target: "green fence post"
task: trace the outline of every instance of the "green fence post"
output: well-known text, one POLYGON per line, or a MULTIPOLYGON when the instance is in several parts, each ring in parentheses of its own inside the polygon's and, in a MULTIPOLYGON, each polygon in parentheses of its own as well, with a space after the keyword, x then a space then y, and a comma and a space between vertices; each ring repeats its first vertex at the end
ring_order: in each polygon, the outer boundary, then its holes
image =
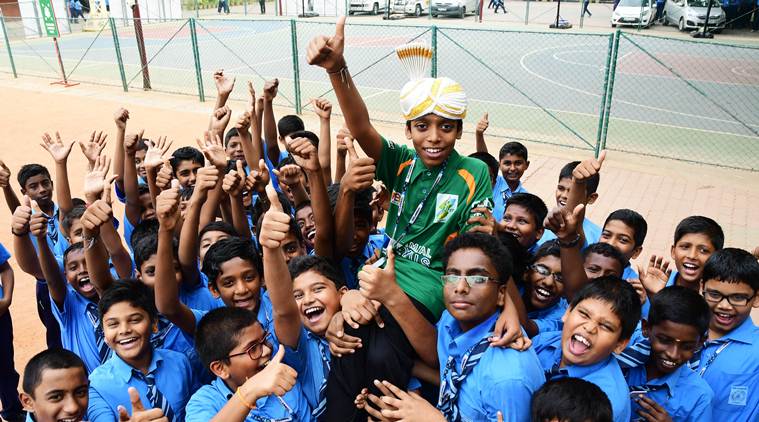
POLYGON ((606 91, 605 110, 603 116, 602 131, 599 144, 597 144, 596 158, 602 149, 606 149, 606 142, 613 95, 613 90, 615 81, 616 67, 621 33, 620 29, 617 29, 614 34, 613 45, 611 54, 610 67, 608 74, 608 82, 606 85, 606 91))
POLYGON ((528 25, 529 19, 530 1, 531 0, 527 0, 525 7, 525 25, 528 25))
POLYGON ((246 15, 247 17, 248 11, 248 4, 247 0, 243 0, 244 11, 244 15, 246 15))
POLYGON ((438 73, 437 64, 437 35, 438 29, 436 25, 433 25, 431 34, 432 54, 431 73, 431 77, 436 78, 438 73))
POLYGON ((17 78, 17 73, 14 60, 11 49, 10 42, 7 32, 5 22, 4 16, 0 13, 0 25, 2 28, 4 39, 5 44, 8 54, 13 75, 14 78, 17 78))
POLYGON ((198 87, 198 91, 199 99, 202 103, 205 101, 204 91, 202 79, 201 66, 198 46, 196 30, 196 24, 194 18, 189 18, 190 31, 193 54, 195 67, 196 78, 198 87))
POLYGON ((124 92, 128 92, 128 86, 126 78, 124 66, 121 52, 120 48, 120 44, 118 36, 114 18, 109 18, 109 22, 112 34, 117 61, 118 65, 123 88, 124 92))
POLYGON ((200 17, 199 16, 199 2, 198 0, 194 0, 195 12, 196 18, 200 17))
POLYGON ((606 110, 607 95, 610 78, 611 64, 611 59, 613 54, 614 42, 614 33, 609 34, 608 50, 605 68, 603 88, 602 89, 601 102, 599 110, 599 118, 595 151, 595 156, 598 157, 601 149, 601 139, 602 135, 604 118, 606 110))
POLYGON ((296 19, 290 19, 291 27, 291 47, 293 62, 293 77, 295 96, 295 106, 296 114, 301 114, 302 109, 301 102, 301 94, 299 64, 297 41, 296 19))

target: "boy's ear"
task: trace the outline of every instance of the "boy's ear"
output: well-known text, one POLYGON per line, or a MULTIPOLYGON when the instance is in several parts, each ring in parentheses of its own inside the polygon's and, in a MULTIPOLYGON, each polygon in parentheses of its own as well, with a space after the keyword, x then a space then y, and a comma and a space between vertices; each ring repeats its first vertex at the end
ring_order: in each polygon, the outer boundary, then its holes
POLYGON ((755 293, 752 305, 753 308, 759 308, 759 291, 755 292, 755 293))
POLYGON ((525 170, 529 168, 530 162, 531 161, 527 160, 526 159, 525 170))
POLYGON ((635 259, 639 256, 642 251, 642 244, 641 246, 637 246, 637 247, 633 249, 633 253, 631 257, 631 259, 635 259))
POLYGON ((34 401, 34 399, 28 394, 22 391, 19 395, 20 400, 22 405, 24 409, 25 410, 32 414, 35 412, 34 401))
POLYGON ((541 228, 535 232, 536 236, 536 242, 540 240, 544 234, 545 228, 543 227, 541 228))
POLYGON ((25 188, 23 187, 22 186, 20 190, 22 194, 22 195, 26 195, 27 193, 25 188))
POLYGON ((158 331, 158 322, 159 321, 155 320, 151 323, 151 329, 152 333, 157 333, 158 331))
POLYGON ((594 192, 594 193, 589 195, 587 198, 586 204, 589 205, 590 205, 594 204, 598 197, 598 193, 594 192))
POLYGON ((675 249, 675 245, 674 243, 671 247, 670 251, 670 255, 672 260, 675 261, 675 255, 674 253, 675 249))
POLYGON ((208 286, 208 288, 212 295, 215 299, 219 299, 220 298, 220 294, 215 284, 216 283, 209 283, 208 286))
POLYGON ((615 354, 619 354, 623 352, 629 343, 630 339, 628 338, 623 340, 621 339, 619 340, 613 351, 615 354))
POLYGON ((507 293, 507 284, 509 283, 505 283, 498 286, 497 301, 497 305, 502 309, 505 303, 505 297, 507 293))
POLYGON ((219 360, 217 360, 210 363, 209 368, 212 373, 223 380, 227 380, 230 376, 227 365, 223 363, 219 360))
POLYGON ((410 128, 410 124, 407 124, 405 127, 405 134, 407 139, 412 139, 412 132, 410 128))
POLYGON ((343 286, 338 289, 338 291, 339 297, 342 298, 342 297, 348 290, 349 289, 345 286, 343 286))
POLYGON ((463 132, 463 120, 458 126, 456 138, 457 140, 460 139, 461 139, 463 132))

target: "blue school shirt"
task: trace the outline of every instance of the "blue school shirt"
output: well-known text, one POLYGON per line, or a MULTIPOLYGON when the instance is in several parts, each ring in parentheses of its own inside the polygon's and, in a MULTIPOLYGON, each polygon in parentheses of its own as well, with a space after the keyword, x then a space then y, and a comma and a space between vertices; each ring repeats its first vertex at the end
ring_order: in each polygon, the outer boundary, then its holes
POLYGON ((89 373, 93 372, 100 365, 100 361, 95 334, 95 328, 86 311, 87 305, 92 302, 80 294, 71 286, 67 282, 66 287, 66 295, 61 309, 50 297, 52 312, 60 327, 62 348, 72 351, 82 359, 89 373))
MULTIPOLYGON (((645 394, 649 398, 655 401, 666 410, 674 421, 683 422, 712 422, 712 402, 714 394, 708 384, 686 365, 682 365, 672 373, 647 381, 645 366, 630 369, 625 377, 630 388, 641 386, 651 387, 651 391, 645 394)), ((634 418, 638 416, 636 410, 641 407, 631 398, 632 414, 634 418)))
POLYGON ((295 349, 285 345, 285 355, 282 361, 292 367, 298 374, 298 381, 301 385, 301 389, 310 407, 313 409, 317 407, 319 403, 319 391, 323 381, 328 375, 329 366, 331 359, 331 355, 328 342, 323 338, 301 327, 298 343, 295 349), (323 363, 322 352, 323 351, 327 366, 323 363))
MULTIPOLYGON (((114 184, 114 191, 118 200, 123 204, 125 203, 126 199, 126 193, 120 189, 118 184, 114 184)), ((147 185, 148 183, 146 179, 138 175, 137 176, 137 180, 138 186, 141 185, 147 185)))
POLYGON ((562 330, 563 326, 561 319, 569 305, 565 298, 561 298, 555 304, 548 308, 528 312, 527 316, 537 325, 539 333, 562 330))
POLYGON ((628 265, 624 268, 622 276, 623 281, 624 280, 635 279, 639 279, 639 276, 637 272, 633 269, 632 265, 628 263, 628 265))
MULTIPOLYGON (((9 260, 11 256, 7 249, 0 242, 0 265, 4 264, 9 260)), ((2 298, 4 294, 2 286, 2 284, 0 281, 0 298, 2 298)))
POLYGON ((694 356, 690 363, 690 367, 706 381, 714 392, 713 409, 714 420, 725 421, 759 421, 759 329, 749 316, 743 323, 720 339, 707 341, 701 351, 694 356))
MULTIPOLYGON (((118 355, 114 355, 90 374, 88 415, 90 422, 111 422, 119 420, 117 407, 121 405, 131 412, 131 403, 128 392, 128 387, 135 387, 138 391, 143 404, 146 408, 151 407, 147 399, 147 385, 143 379, 134 375, 135 369, 121 359, 118 355)), ((189 362, 183 354, 168 350, 155 349, 149 368, 149 372, 154 374, 156 387, 168 401, 175 416, 175 421, 183 421, 185 417, 185 407, 189 399, 195 390, 195 379, 189 362)))
POLYGON ((675 285, 678 274, 677 270, 673 270, 671 273, 669 278, 665 286, 665 287, 669 287, 675 285))
POLYGON ((346 284, 349 289, 358 289, 358 280, 357 275, 364 264, 374 253, 377 249, 382 250, 385 244, 386 237, 383 233, 379 235, 370 235, 366 244, 361 254, 356 257, 345 257, 341 260, 340 264, 346 284))
MULTIPOLYGON (((294 421, 311 421, 311 411, 297 381, 293 388, 280 399, 274 395, 267 396, 256 400, 255 405, 256 409, 249 412, 245 422, 257 422, 261 420, 256 418, 265 418, 265 420, 274 420, 290 418, 294 421)), ((208 422, 220 411, 235 394, 222 379, 216 378, 211 384, 202 386, 190 399, 186 407, 186 422, 208 422)))
MULTIPOLYGON (((60 223, 59 219, 60 215, 60 211, 58 205, 54 203, 54 210, 48 221, 47 234, 47 242, 51 250, 55 256, 62 256, 69 245, 60 228, 60 223)), ((38 248, 36 236, 30 236, 36 251, 38 248)))
POLYGON ((134 251, 133 251, 131 242, 132 236, 133 231, 136 225, 140 223, 138 220, 136 224, 132 224, 125 212, 123 220, 123 229, 124 239, 130 253, 133 255, 134 251))
MULTIPOLYGON (((532 349, 521 352, 508 348, 488 347, 477 364, 459 387, 457 404, 463 421, 473 421, 496 420, 496 411, 502 411, 505 421, 529 421, 530 417, 529 403, 533 394, 544 382, 544 374, 535 353, 532 349)), ((489 336, 500 313, 495 313, 488 319, 466 332, 462 332, 457 320, 446 309, 437 324, 438 333, 437 348, 440 364, 441 383, 444 378, 445 365, 449 357, 453 358, 458 371, 460 371, 463 356, 482 339, 489 336)))
POLYGON ((198 284, 194 286, 188 286, 184 283, 181 284, 179 290, 179 300, 188 307, 194 309, 208 311, 221 307, 219 303, 223 304, 212 295, 208 287, 207 279, 202 272, 199 272, 199 277, 198 284))
MULTIPOLYGON (((580 378, 595 384, 605 393, 611 403, 615 422, 630 422, 631 412, 628 387, 616 358, 611 355, 597 363, 585 366, 569 365, 560 369, 565 372, 559 376, 564 376, 580 378)), ((557 331, 540 334, 532 339, 534 348, 543 367, 547 371, 560 363, 562 355, 561 331, 557 331)))
POLYGON ((516 193, 527 193, 520 180, 520 182, 514 191, 511 190, 502 174, 499 172, 496 179, 496 183, 493 189, 492 195, 493 193, 494 206, 492 214, 496 221, 501 221, 505 212, 507 200, 516 193))
MULTIPOLYGON (((591 221, 586 217, 583 222, 583 229, 585 237, 584 242, 582 249, 586 248, 590 245, 598 242, 600 238, 602 230, 600 227, 591 221)), ((544 243, 550 240, 556 239, 556 235, 552 231, 547 229, 544 232, 542 236, 538 241, 536 245, 540 246, 544 243)))

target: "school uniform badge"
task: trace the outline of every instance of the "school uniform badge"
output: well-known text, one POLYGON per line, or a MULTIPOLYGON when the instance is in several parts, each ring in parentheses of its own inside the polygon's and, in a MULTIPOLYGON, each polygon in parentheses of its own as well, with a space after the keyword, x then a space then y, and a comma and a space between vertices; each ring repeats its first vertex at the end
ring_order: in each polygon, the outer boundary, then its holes
POLYGON ((458 195, 451 194, 439 193, 437 195, 435 213, 433 223, 440 223, 447 222, 454 213, 458 205, 459 198, 458 195))
POLYGON ((741 406, 746 406, 747 402, 748 394, 748 386, 731 386, 731 389, 728 401, 728 404, 732 405, 741 406))

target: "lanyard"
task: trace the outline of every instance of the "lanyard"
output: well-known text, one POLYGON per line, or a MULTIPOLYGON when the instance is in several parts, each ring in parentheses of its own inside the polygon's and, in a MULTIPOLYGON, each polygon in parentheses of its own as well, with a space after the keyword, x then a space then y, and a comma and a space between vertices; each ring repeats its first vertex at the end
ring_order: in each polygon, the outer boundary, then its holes
POLYGON ((433 184, 417 207, 401 233, 396 237, 398 226, 405 203, 405 198, 415 166, 418 157, 415 154, 407 173, 401 190, 397 213, 396 222, 391 239, 393 239, 391 243, 396 250, 400 245, 400 242, 408 233, 411 227, 415 224, 429 197, 442 179, 447 166, 447 160, 442 164, 433 184))
POLYGON ((728 341, 724 343, 717 349, 713 355, 712 354, 699 372, 699 376, 703 376, 705 372, 711 364, 712 364, 719 354, 727 348, 731 342, 731 340, 728 340, 728 341))

